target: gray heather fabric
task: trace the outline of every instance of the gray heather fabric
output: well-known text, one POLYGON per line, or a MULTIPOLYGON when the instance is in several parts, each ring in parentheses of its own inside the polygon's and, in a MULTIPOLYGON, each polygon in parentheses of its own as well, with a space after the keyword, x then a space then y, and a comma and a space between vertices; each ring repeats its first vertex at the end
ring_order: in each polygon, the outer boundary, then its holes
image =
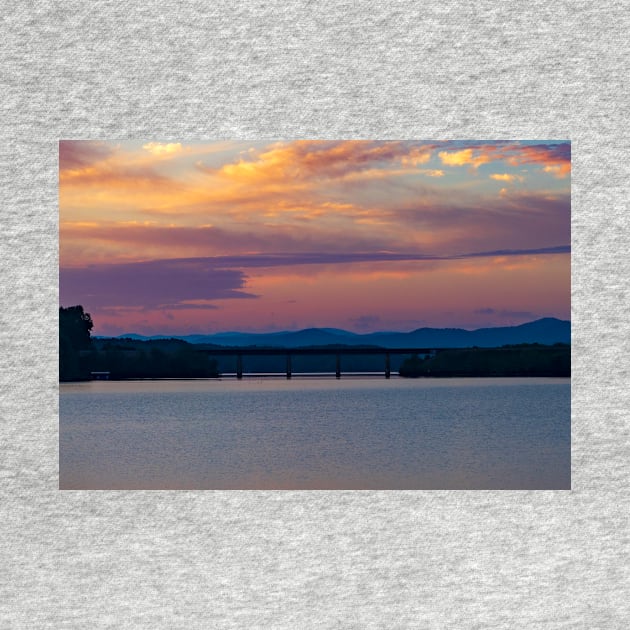
POLYGON ((628 35, 630 23, 628 2, 344 2, 42 2, 5 4, 1 29, 3 139, 0 160, 2 191, 1 421, 0 628, 627 628, 630 622, 628 560, 629 387, 627 319, 628 291, 628 35), (571 139, 573 143, 573 492, 60 492, 57 488, 57 139, 303 138, 505 139, 571 139))

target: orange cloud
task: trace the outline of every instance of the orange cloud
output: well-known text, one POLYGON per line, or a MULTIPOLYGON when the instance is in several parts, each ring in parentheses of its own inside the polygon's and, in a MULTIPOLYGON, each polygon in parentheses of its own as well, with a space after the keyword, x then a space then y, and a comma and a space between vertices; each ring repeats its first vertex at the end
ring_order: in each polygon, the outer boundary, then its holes
POLYGON ((431 151, 420 148, 413 148, 408 154, 401 157, 401 163, 404 165, 409 165, 416 166, 420 164, 425 164, 430 160, 431 156, 431 151))
MULTIPOLYGON (((177 216, 180 223, 196 215, 220 214, 219 222, 259 222, 265 218, 275 221, 290 212, 298 220, 309 221, 324 215, 331 200, 332 186, 361 181, 367 184, 404 176, 442 177, 445 173, 439 169, 418 169, 411 165, 425 163, 430 157, 431 145, 413 145, 403 142, 352 141, 303 141, 275 143, 261 150, 252 148, 234 161, 211 168, 198 161, 195 168, 171 168, 173 161, 202 152, 199 147, 184 147, 179 143, 146 143, 141 150, 131 151, 101 143, 70 141, 60 147, 60 207, 66 220, 79 220, 114 212, 117 219, 136 219, 143 214, 177 216)), ((347 208, 340 210, 348 218, 354 211, 347 208)), ((353 204, 355 212, 364 211, 360 204, 353 204)), ((214 153, 212 145, 206 153, 214 153)))
POLYGON ((110 203, 116 207, 117 201, 121 201, 123 206, 135 205, 139 197, 146 203, 149 199, 172 193, 180 194, 184 192, 182 184, 155 169, 155 156, 138 157, 102 143, 82 141, 61 141, 59 148, 59 162, 60 204, 62 209, 73 204, 84 207, 110 203))
POLYGON ((571 167, 570 143, 542 143, 534 145, 528 145, 504 143, 474 145, 457 151, 442 151, 438 153, 439 157, 446 166, 459 166, 470 165, 473 170, 484 164, 495 161, 503 160, 511 166, 520 166, 526 164, 536 164, 543 167, 543 171, 552 174, 556 177, 563 178, 570 174, 571 167))
POLYGON ((551 164, 544 167, 544 172, 550 173, 555 177, 561 179, 567 177, 571 172, 571 164, 566 162, 559 164, 551 164))
POLYGON ((411 167, 409 168, 396 168, 392 169, 380 168, 372 168, 365 170, 350 172, 340 177, 341 181, 346 182, 352 182, 363 181, 367 182, 372 181, 385 180, 396 177, 410 176, 414 176, 419 174, 431 177, 440 177, 444 175, 444 171, 437 169, 420 169, 411 167))
POLYGON ((512 146, 507 148, 504 152, 504 156, 507 163, 511 165, 536 164, 542 166, 544 172, 550 173, 559 178, 564 178, 571 174, 571 152, 569 143, 558 143, 550 144, 542 143, 537 145, 512 146))
POLYGON ((499 181, 513 182, 515 181, 524 182, 524 177, 519 175, 511 174, 503 173, 505 174, 493 174, 489 175, 490 178, 499 181))
MULTIPOLYGON (((132 150, 100 143, 72 142, 60 149, 61 254, 65 264, 90 261, 124 260, 280 251, 342 251, 346 248, 364 251, 410 251, 414 248, 430 253, 466 249, 465 242, 477 249, 531 244, 543 233, 548 246, 566 242, 566 235, 561 229, 570 207, 566 193, 554 199, 539 195, 519 196, 502 188, 502 199, 483 193, 488 184, 478 180, 478 188, 454 185, 447 193, 419 177, 444 177, 443 169, 417 168, 436 147, 399 142, 337 141, 301 141, 277 143, 245 153, 239 148, 222 147, 228 158, 213 158, 215 166, 193 165, 200 147, 168 155, 156 155, 140 147, 132 150)), ((531 150, 516 144, 479 145, 456 151, 441 151, 462 161, 488 157, 517 160, 547 160, 543 167, 570 168, 565 151, 554 146, 538 145, 531 150)), ((496 172, 491 178, 508 183, 510 175, 496 172)))
POLYGON ((461 166, 469 164, 475 169, 484 164, 489 162, 493 159, 490 155, 482 153, 477 153, 477 156, 471 147, 463 150, 453 152, 445 151, 438 152, 438 155, 443 164, 450 166, 461 166))
POLYGON ((362 171, 377 171, 374 165, 399 161, 403 166, 414 166, 425 163, 431 158, 431 151, 424 146, 418 147, 410 147, 405 143, 396 141, 388 142, 375 142, 358 140, 338 141, 305 141, 285 143, 276 143, 267 150, 252 157, 254 159, 242 159, 235 163, 225 165, 218 171, 209 171, 232 179, 251 182, 260 181, 284 181, 288 178, 307 180, 314 178, 338 178, 362 171))

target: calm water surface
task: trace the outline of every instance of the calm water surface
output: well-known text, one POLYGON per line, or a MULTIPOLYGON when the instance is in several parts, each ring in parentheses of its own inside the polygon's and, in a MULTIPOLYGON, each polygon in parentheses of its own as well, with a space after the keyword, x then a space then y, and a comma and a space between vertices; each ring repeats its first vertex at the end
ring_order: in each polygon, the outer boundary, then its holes
POLYGON ((339 379, 277 378, 230 380, 93 382, 60 385, 60 488, 68 489, 570 489, 570 379, 397 379, 343 377, 339 379))

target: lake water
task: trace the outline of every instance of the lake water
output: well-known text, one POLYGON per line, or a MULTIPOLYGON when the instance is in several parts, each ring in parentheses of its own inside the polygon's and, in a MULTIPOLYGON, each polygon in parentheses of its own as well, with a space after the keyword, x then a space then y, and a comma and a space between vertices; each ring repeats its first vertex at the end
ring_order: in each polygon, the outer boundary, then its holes
POLYGON ((570 379, 400 379, 344 377, 340 378, 256 378, 212 380, 93 382, 60 385, 60 488, 65 489, 570 489, 570 379))

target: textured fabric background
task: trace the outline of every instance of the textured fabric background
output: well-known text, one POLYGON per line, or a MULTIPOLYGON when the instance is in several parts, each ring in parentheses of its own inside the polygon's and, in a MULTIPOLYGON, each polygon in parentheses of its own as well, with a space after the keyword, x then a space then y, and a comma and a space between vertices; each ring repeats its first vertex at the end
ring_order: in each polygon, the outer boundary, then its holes
POLYGON ((628 237, 629 2, 339 2, 42 2, 5 3, 0 27, 2 138, 0 157, 2 236, 1 381, 0 628, 626 628, 630 626, 628 496, 629 446, 628 237), (58 490, 57 296, 58 292, 57 139, 61 139, 186 139, 190 138, 571 139, 573 143, 572 209, 573 271, 573 488, 572 492, 64 492, 58 490))

